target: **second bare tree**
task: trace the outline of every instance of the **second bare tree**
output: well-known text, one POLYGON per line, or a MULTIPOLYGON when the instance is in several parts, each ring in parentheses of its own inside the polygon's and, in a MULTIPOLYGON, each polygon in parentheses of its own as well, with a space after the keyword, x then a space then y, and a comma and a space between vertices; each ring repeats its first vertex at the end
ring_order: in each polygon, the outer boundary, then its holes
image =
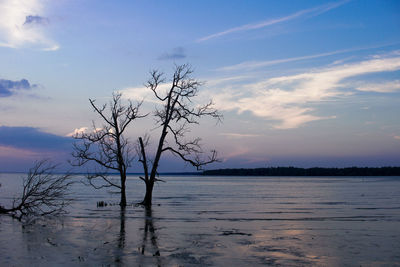
POLYGON ((139 177, 146 183, 146 193, 144 199, 141 204, 145 206, 151 206, 152 202, 152 196, 154 184, 157 180, 157 171, 161 157, 164 152, 169 152, 180 158, 198 169, 207 164, 217 161, 217 154, 215 150, 211 150, 210 153, 205 154, 202 149, 200 142, 201 138, 195 138, 188 141, 186 138, 192 124, 199 124, 199 119, 206 116, 214 118, 219 121, 222 117, 220 113, 214 108, 212 100, 202 105, 195 106, 193 99, 198 95, 198 91, 202 83, 192 77, 193 70, 188 64, 176 66, 173 75, 172 80, 165 93, 161 92, 161 85, 166 83, 163 73, 156 70, 151 72, 151 77, 146 85, 154 94, 155 98, 160 102, 160 108, 155 110, 154 114, 157 125, 161 130, 153 160, 149 160, 146 150, 149 140, 149 136, 140 137, 138 147, 139 161, 143 164, 144 177, 139 177), (167 140, 168 135, 171 137, 167 140))

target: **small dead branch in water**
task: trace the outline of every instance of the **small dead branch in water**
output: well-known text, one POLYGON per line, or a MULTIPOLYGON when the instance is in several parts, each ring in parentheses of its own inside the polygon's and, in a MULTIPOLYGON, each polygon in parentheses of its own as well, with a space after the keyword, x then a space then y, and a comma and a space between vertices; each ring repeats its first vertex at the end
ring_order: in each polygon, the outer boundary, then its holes
POLYGON ((252 234, 251 234, 240 232, 237 230, 226 230, 228 231, 223 231, 223 233, 219 235, 222 235, 220 236, 236 235, 248 236, 252 236, 252 234))
POLYGON ((107 207, 108 206, 107 202, 103 201, 98 201, 97 203, 97 207, 107 207))
POLYGON ((47 238, 47 241, 50 245, 55 246, 59 246, 49 238, 47 238))

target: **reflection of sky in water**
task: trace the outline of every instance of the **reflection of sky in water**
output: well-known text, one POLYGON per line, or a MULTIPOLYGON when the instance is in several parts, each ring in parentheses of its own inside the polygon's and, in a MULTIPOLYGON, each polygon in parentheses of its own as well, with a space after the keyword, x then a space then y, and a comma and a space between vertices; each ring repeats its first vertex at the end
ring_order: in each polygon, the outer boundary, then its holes
MULTIPOLYGON (((15 264, 20 265, 35 264, 43 266, 80 264, 85 265, 118 264, 152 266, 230 265, 234 266, 279 265, 287 266, 310 265, 327 265, 331 266, 354 265, 394 264, 400 262, 400 231, 398 227, 400 219, 400 178, 313 178, 295 177, 253 178, 189 177, 166 177, 167 182, 155 187, 155 204, 151 212, 135 206, 130 206, 122 213, 117 204, 97 209, 96 202, 101 200, 118 204, 118 196, 79 185, 73 189, 76 200, 70 208, 70 214, 61 220, 42 221, 22 228, 20 223, 7 217, 0 217, 0 254, 5 256, 0 260, 1 265, 15 264)), ((12 184, 17 183, 20 176, 15 174, 7 175, 3 174, 0 179, 2 184, 0 203, 10 201, 12 193, 6 188, 16 188, 12 184)), ((129 180, 128 201, 137 202, 143 197, 143 186, 137 179, 129 180)))

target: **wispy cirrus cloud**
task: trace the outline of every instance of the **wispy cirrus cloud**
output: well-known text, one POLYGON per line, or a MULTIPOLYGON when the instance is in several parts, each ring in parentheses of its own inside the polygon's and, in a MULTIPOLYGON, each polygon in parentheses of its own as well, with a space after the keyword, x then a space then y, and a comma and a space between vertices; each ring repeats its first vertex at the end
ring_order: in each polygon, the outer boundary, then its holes
POLYGON ((29 46, 37 47, 43 50, 51 51, 52 50, 56 50, 60 47, 55 41, 48 37, 45 31, 45 27, 49 22, 48 18, 45 17, 44 12, 45 12, 43 0, 4 0, 0 2, 0 46, 14 48, 19 48, 29 46))
POLYGON ((356 87, 356 90, 361 91, 368 92, 387 93, 395 92, 400 91, 400 80, 393 80, 395 81, 391 81, 379 83, 365 83, 360 86, 356 87))
POLYGON ((229 66, 222 67, 217 69, 219 71, 227 71, 248 70, 279 64, 298 61, 316 58, 338 54, 345 52, 345 50, 340 50, 338 51, 330 52, 304 56, 288 58, 272 60, 262 61, 248 61, 233 65, 229 66))
MULTIPOLYGON (((386 83, 374 84, 367 88, 359 85, 366 83, 361 76, 374 73, 388 72, 400 70, 400 56, 397 51, 389 55, 379 56, 375 56, 370 59, 349 64, 343 64, 325 67, 294 75, 273 77, 264 79, 257 82, 248 82, 235 85, 230 84, 226 86, 222 84, 216 86, 221 89, 218 94, 213 89, 213 98, 218 108, 222 110, 236 110, 238 113, 249 112, 258 117, 278 122, 274 124, 274 128, 286 129, 299 127, 308 122, 324 119, 335 118, 334 114, 331 116, 321 116, 315 115, 316 111, 312 104, 334 99, 338 97, 345 97, 350 95, 357 91, 365 91, 386 92, 397 90, 398 81, 387 81, 386 83), (360 78, 351 84, 345 81, 349 78, 356 79, 360 78)), ((210 90, 204 94, 210 96, 210 90)))
MULTIPOLYGON (((380 46, 358 47, 348 49, 344 49, 309 55, 294 57, 277 59, 273 60, 255 61, 247 61, 232 65, 223 67, 216 69, 218 71, 236 71, 251 70, 270 66, 285 63, 300 61, 318 58, 331 56, 341 54, 358 51, 373 49, 384 47, 389 45, 378 45, 380 46)), ((341 59, 336 61, 331 65, 337 65, 342 64, 347 60, 341 59)))
MULTIPOLYGON (((273 128, 284 129, 296 128, 313 121, 336 118, 335 114, 320 116, 314 104, 335 100, 367 91, 381 93, 395 92, 399 90, 399 80, 388 80, 379 82, 365 79, 365 75, 397 71, 400 71, 400 51, 393 51, 388 54, 382 55, 373 55, 363 60, 346 64, 342 63, 331 64, 294 75, 269 77, 262 79, 256 78, 260 75, 239 75, 206 80, 205 88, 200 94, 201 101, 207 101, 211 95, 217 108, 223 111, 235 111, 239 113, 249 112, 254 116, 268 120, 273 121, 273 128)), ((119 91, 127 98, 148 102, 157 102, 149 89, 143 86, 126 88, 119 91)), ((230 138, 256 137, 258 135, 234 133, 223 133, 230 138)), ((159 87, 160 92, 167 91, 169 84, 163 84, 159 87)))
POLYGON ((270 26, 299 18, 306 16, 310 17, 317 16, 342 5, 349 1, 347 0, 345 1, 330 3, 322 5, 312 8, 301 10, 292 14, 283 17, 272 19, 267 20, 260 22, 252 24, 247 24, 216 33, 200 38, 195 41, 202 42, 206 41, 230 34, 239 32, 243 32, 263 28, 270 26))

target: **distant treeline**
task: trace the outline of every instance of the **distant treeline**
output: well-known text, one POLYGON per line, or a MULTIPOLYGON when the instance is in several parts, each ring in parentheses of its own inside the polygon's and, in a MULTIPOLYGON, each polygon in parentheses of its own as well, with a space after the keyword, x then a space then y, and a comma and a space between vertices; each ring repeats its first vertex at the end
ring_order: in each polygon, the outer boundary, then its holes
POLYGON ((284 167, 269 167, 267 168, 259 168, 247 169, 243 168, 239 169, 225 169, 207 170, 203 171, 203 175, 207 175, 236 176, 400 176, 400 167, 382 167, 378 168, 362 167, 336 168, 322 168, 318 167, 310 168, 284 167))

